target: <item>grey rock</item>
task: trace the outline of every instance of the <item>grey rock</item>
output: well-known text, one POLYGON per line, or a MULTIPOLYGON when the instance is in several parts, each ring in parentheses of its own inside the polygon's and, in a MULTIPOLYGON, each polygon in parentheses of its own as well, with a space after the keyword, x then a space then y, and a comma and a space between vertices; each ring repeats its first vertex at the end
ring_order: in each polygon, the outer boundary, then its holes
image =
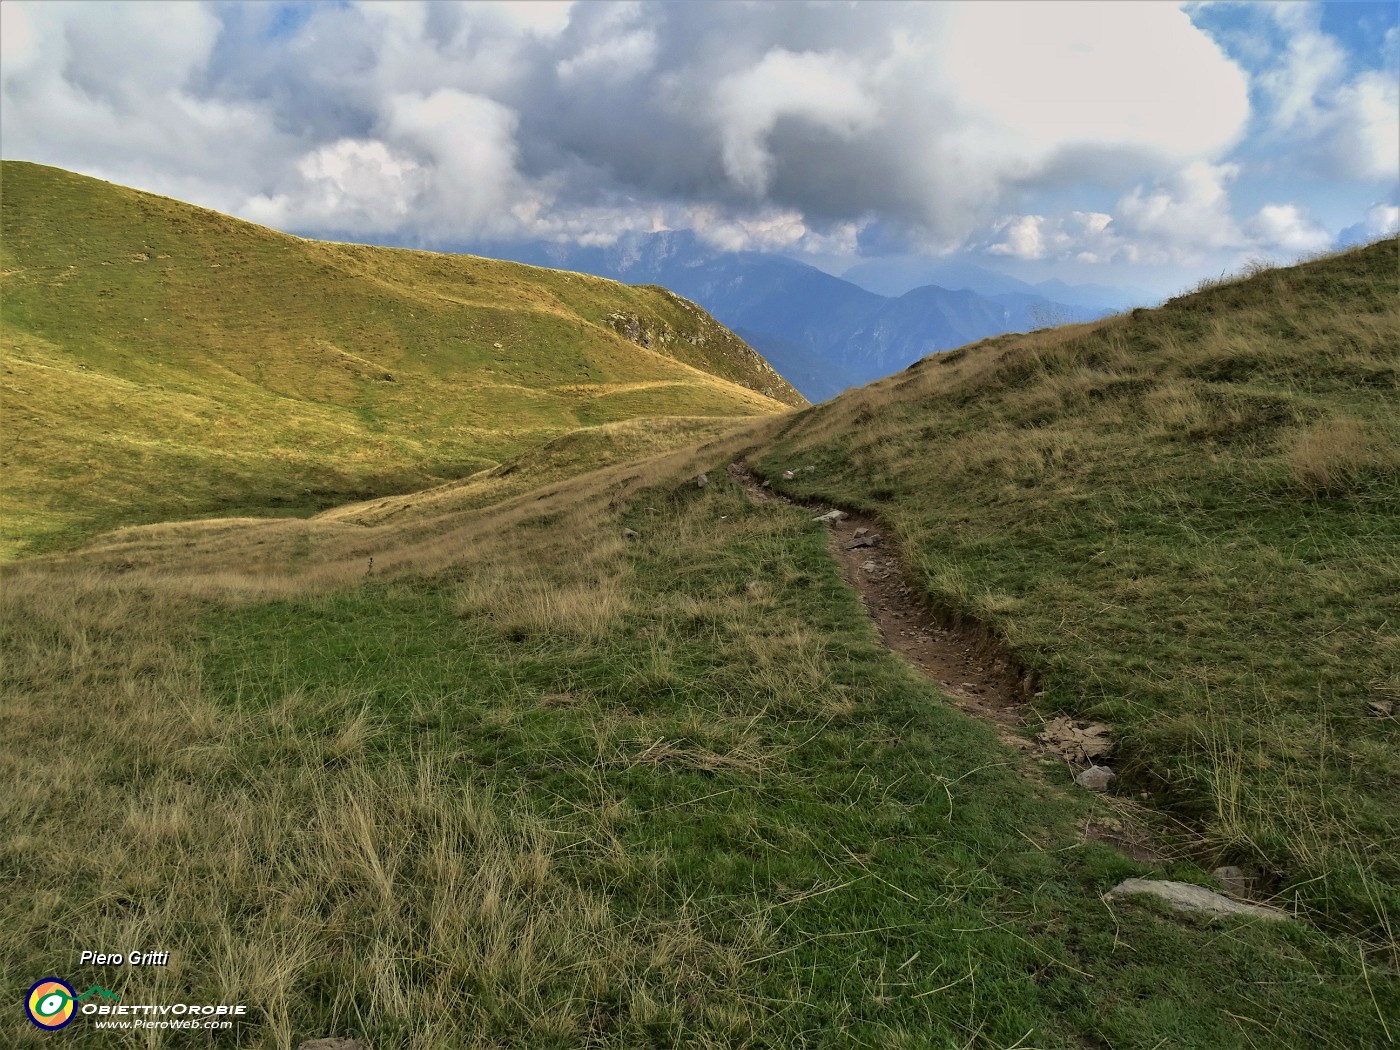
POLYGON ((697 486, 702 488, 708 485, 709 481, 707 473, 701 472, 697 478, 697 486))
POLYGON ((829 523, 834 523, 843 520, 848 516, 845 512, 838 509, 835 509, 813 518, 813 521, 829 523))
POLYGON ((1139 894, 1154 895, 1164 900, 1175 910, 1198 913, 1218 917, 1243 915, 1277 921, 1287 920, 1289 915, 1272 908, 1235 901, 1221 894, 1193 884, 1162 880, 1149 880, 1130 878, 1118 884, 1105 896, 1110 899, 1139 894))
POLYGON ((1092 765, 1075 776, 1075 783, 1084 788, 1094 791, 1105 791, 1116 778, 1116 774, 1107 766, 1092 765))
POLYGON ((858 535, 852 543, 848 544, 847 549, 853 549, 867 547, 873 547, 877 545, 880 537, 876 534, 868 533, 864 535, 858 535))
POLYGON ((1219 880, 1227 893, 1236 896, 1244 896, 1248 894, 1251 881, 1243 869, 1233 865, 1218 867, 1212 871, 1212 875, 1219 880))

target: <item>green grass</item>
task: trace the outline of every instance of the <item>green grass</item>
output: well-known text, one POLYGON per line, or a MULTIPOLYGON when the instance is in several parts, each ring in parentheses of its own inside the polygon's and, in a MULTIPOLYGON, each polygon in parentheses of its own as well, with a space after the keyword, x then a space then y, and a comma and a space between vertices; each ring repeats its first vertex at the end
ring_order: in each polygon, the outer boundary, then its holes
POLYGON ((415 490, 484 469, 571 429, 641 417, 758 415, 805 402, 755 353, 697 307, 659 288, 632 288, 597 278, 483 259, 302 240, 182 203, 38 165, 7 161, 0 170, 0 265, 5 300, 0 318, 0 408, 5 420, 0 550, 10 556, 69 547, 97 532, 123 525, 224 514, 306 514, 347 501, 415 490))
MULTIPOLYGON (((1365 966, 1353 942, 1300 925, 1211 924, 1172 916, 1144 903, 1106 905, 1098 895, 1121 878, 1150 870, 1079 836, 1075 824, 1103 805, 1045 778, 882 647, 825 548, 825 533, 800 508, 754 507, 716 470, 707 490, 666 479, 608 512, 598 496, 552 504, 488 535, 447 572, 226 609, 200 602, 173 611, 129 594, 8 623, 12 689, 54 689, 52 635, 88 638, 88 656, 67 655, 87 694, 65 723, 20 719, 16 747, 43 731, 50 749, 27 764, 26 793, 9 792, 8 870, 3 965, 9 984, 67 960, 75 928, 103 942, 161 944, 182 964, 169 974, 130 976, 115 990, 249 1001, 256 1020, 212 1045, 283 1046, 326 1032, 363 1034, 376 1046, 1128 1047, 1353 1047, 1383 1040, 1380 1014, 1400 1006, 1374 955, 1365 966), (132 639, 170 636, 172 618, 185 623, 160 656, 132 639), (128 643, 98 659, 104 630, 128 643), (39 845, 63 825, 62 848, 39 845), (62 758, 84 755, 81 774, 62 758)), ((1209 883, 1193 864, 1178 861, 1159 873, 1209 883)), ((75 1024, 75 1045, 114 1045, 75 1024)))
POLYGON ((1400 721, 1370 716, 1370 701, 1400 701, 1400 513, 1396 243, 1390 242, 1229 284, 1094 325, 995 340, 923 362, 907 372, 803 415, 760 462, 773 476, 798 461, 818 468, 783 487, 871 509, 890 525, 918 568, 919 583, 936 606, 989 625, 1045 683, 1037 714, 1064 712, 1111 722, 1119 744, 1115 761, 1131 790, 1142 790, 1201 829, 1205 858, 1244 865, 1319 919, 1392 942, 1400 914, 1400 721))
MULTIPOLYGON (((1396 921, 1396 720, 1366 717, 1368 701, 1396 696, 1397 497, 1394 243, 1207 290, 1152 312, 973 346, 796 416, 616 421, 554 437, 466 480, 292 520, 183 522, 105 534, 73 552, 3 567, 0 618, 0 985, 19 990, 49 973, 137 1000, 244 1002, 251 1020, 207 1045, 280 1048, 328 1034, 366 1036, 375 1047, 751 1047, 1338 1048, 1393 1045, 1400 1008, 1396 921), (1026 758, 881 646, 807 510, 749 503, 723 468, 744 451, 776 480, 785 465, 816 468, 777 485, 861 507, 881 517, 932 602, 993 628, 1042 686, 1033 715, 1063 711, 1112 721, 1123 785, 1106 797, 1075 790, 1064 767, 1026 758), (1122 877, 1155 875, 1209 885, 1216 862, 1244 863, 1296 918, 1287 924, 1188 918, 1143 899, 1103 900, 1122 877), (1087 820, 1156 823, 1152 803, 1188 822, 1157 864, 1139 863, 1085 834, 1087 820), (171 951, 169 968, 139 973, 79 968, 76 952, 92 947, 171 951)), ((62 1038, 82 1047, 164 1045, 143 1035, 110 1036, 79 1020, 62 1038)), ((15 1011, 0 1021, 0 1040, 35 1047, 47 1040, 15 1011)), ((356 424, 399 431, 378 403, 362 402, 356 424)))

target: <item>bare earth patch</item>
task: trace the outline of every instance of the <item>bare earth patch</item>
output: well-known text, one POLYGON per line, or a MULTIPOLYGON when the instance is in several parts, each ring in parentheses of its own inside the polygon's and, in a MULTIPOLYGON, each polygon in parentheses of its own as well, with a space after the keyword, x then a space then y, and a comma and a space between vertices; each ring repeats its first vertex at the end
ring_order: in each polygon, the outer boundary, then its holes
MULTIPOLYGON (((1035 687, 1030 676, 1019 671, 987 629, 941 617, 922 604, 897 551, 886 543, 883 529, 871 517, 812 503, 813 516, 831 529, 830 548, 847 582, 857 591, 885 646, 902 655, 942 688, 961 711, 995 725, 1001 739, 1029 757, 1060 761, 1073 773, 1103 760, 1112 750, 1111 726, 1059 716, 1046 721, 1033 740, 1023 733, 1035 687)), ((1085 822, 1079 829, 1084 840, 1107 843, 1141 863, 1157 863, 1176 852, 1157 840, 1141 807, 1127 798, 1114 798, 1111 803, 1120 816, 1085 822)), ((795 503, 756 478, 742 460, 729 465, 728 472, 755 503, 795 503)))
MULTIPOLYGON (((867 516, 841 511, 838 518, 826 506, 813 506, 814 514, 823 517, 831 532, 831 548, 847 582, 857 591, 885 646, 902 655, 943 688, 961 710, 997 725, 1003 739, 1023 752, 1036 752, 1036 744, 1017 731, 1025 724, 1024 709, 1034 687, 1013 665, 990 634, 981 628, 941 619, 921 603, 897 552, 888 544, 881 526, 867 516)), ((741 460, 730 465, 729 472, 756 503, 792 501, 760 483, 741 460)))

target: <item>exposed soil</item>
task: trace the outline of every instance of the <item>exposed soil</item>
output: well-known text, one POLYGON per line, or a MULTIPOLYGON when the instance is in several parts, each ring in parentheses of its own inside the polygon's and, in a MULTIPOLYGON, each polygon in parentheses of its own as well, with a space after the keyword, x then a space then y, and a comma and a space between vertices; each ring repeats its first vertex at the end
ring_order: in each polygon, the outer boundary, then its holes
MULTIPOLYGON (((936 614, 921 602, 897 550, 888 542, 883 527, 867 516, 843 510, 826 521, 830 534, 829 546, 848 583, 856 590, 884 645, 903 656, 943 689, 959 709, 996 727, 1002 740, 1031 757, 1063 761, 1071 775, 1109 751, 1111 727, 1059 717, 1046 722, 1034 740, 1025 735, 1029 700, 1036 694, 1033 679, 1016 667, 988 629, 936 614)), ((1111 844, 1140 863, 1159 863, 1168 853, 1147 829, 1144 810, 1129 799, 1105 798, 1121 816, 1087 820, 1079 828, 1082 838, 1111 844)), ((816 519, 836 509, 819 502, 798 502, 772 490, 741 461, 729 464, 728 472, 756 504, 780 503, 807 507, 816 519)))
MULTIPOLYGON (((1058 717, 1045 722, 1035 740, 1024 735, 1030 700, 1036 693, 1032 677, 1017 668, 988 629, 934 613, 921 602, 897 550, 887 541, 883 527, 867 516, 843 510, 825 521, 830 531, 829 546, 848 583, 856 590, 886 647, 902 655, 945 691, 958 708, 995 726, 1001 739, 1031 757, 1063 761, 1071 774, 1110 751, 1110 726, 1058 717)), ((1144 810, 1130 799, 1105 798, 1121 816, 1084 820, 1079 829, 1082 838, 1110 844, 1141 863, 1159 863, 1169 854, 1148 830, 1144 810)), ((780 503, 808 507, 816 519, 836 510, 820 502, 797 502, 777 492, 754 476, 743 460, 730 464, 727 471, 755 503, 780 503)))
MULTIPOLYGON (((830 547, 848 583, 857 591, 884 644, 905 657, 947 692, 959 709, 995 724, 1006 741, 1026 752, 1037 751, 1036 745, 1018 731, 1024 724, 1024 707, 1034 690, 1030 679, 1020 673, 987 630, 936 615, 921 603, 898 554, 877 522, 863 515, 842 511, 843 517, 828 521, 830 547)), ((727 470, 756 503, 793 501, 760 483, 743 461, 731 464, 727 470)), ((821 503, 806 504, 817 518, 833 509, 821 503)))

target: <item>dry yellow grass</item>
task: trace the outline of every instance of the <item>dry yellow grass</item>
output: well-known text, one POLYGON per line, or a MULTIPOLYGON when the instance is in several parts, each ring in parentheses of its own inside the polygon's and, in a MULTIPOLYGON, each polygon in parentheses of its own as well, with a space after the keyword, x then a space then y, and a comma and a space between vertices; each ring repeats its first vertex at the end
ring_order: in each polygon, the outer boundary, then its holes
POLYGON ((1314 494, 1336 493, 1344 490, 1349 482, 1370 469, 1388 467, 1400 474, 1400 455, 1392 447, 1386 456, 1387 444, 1368 432, 1364 424, 1356 419, 1333 418, 1308 428, 1297 435, 1288 454, 1288 464, 1294 481, 1303 491, 1314 494))
MULTIPOLYGON (((404 499, 402 512, 375 526, 352 525, 343 511, 308 521, 229 520, 142 527, 99 538, 79 551, 4 568, 0 622, 4 627, 0 820, 0 864, 23 875, 26 892, 0 906, 9 952, 0 958, 10 984, 21 980, 16 963, 80 928, 84 944, 169 950, 173 962, 141 983, 155 1002, 203 987, 211 1000, 254 1003, 263 1022, 249 1046, 288 1047, 309 1034, 295 1029, 289 1013, 317 985, 324 958, 363 951, 360 981, 319 990, 337 1027, 362 1028, 366 1018, 413 1034, 406 1047, 493 1046, 482 988, 531 1020, 533 1041, 579 1043, 588 1035, 576 1003, 597 1000, 651 968, 731 973, 762 945, 762 929, 717 948, 685 906, 663 919, 618 921, 603 894, 557 874, 557 858, 588 853, 619 872, 652 862, 623 848, 610 825, 611 804, 546 820, 505 797, 461 784, 452 748, 426 747, 409 763, 380 761, 374 749, 385 728, 352 688, 327 697, 293 689, 270 707, 206 694, 192 629, 208 610, 358 586, 372 554, 377 582, 448 572, 462 580, 458 611, 518 631, 595 639, 626 609, 627 543, 607 509, 617 493, 737 452, 754 437, 743 432, 656 460, 619 464, 483 510, 457 511, 461 485, 404 499)), ((637 750, 634 731, 618 724, 598 738, 600 763, 679 762, 694 768, 751 768, 758 754, 739 733, 729 747, 637 750)), ((631 1000, 613 1024, 642 1028, 663 1009, 655 988, 631 1000)), ((722 995, 702 1008, 723 1028, 745 1023, 742 1004, 722 995)), ((7 1023, 4 1038, 30 1036, 7 1023)), ((147 1045, 134 1035, 115 1045, 147 1045)))

